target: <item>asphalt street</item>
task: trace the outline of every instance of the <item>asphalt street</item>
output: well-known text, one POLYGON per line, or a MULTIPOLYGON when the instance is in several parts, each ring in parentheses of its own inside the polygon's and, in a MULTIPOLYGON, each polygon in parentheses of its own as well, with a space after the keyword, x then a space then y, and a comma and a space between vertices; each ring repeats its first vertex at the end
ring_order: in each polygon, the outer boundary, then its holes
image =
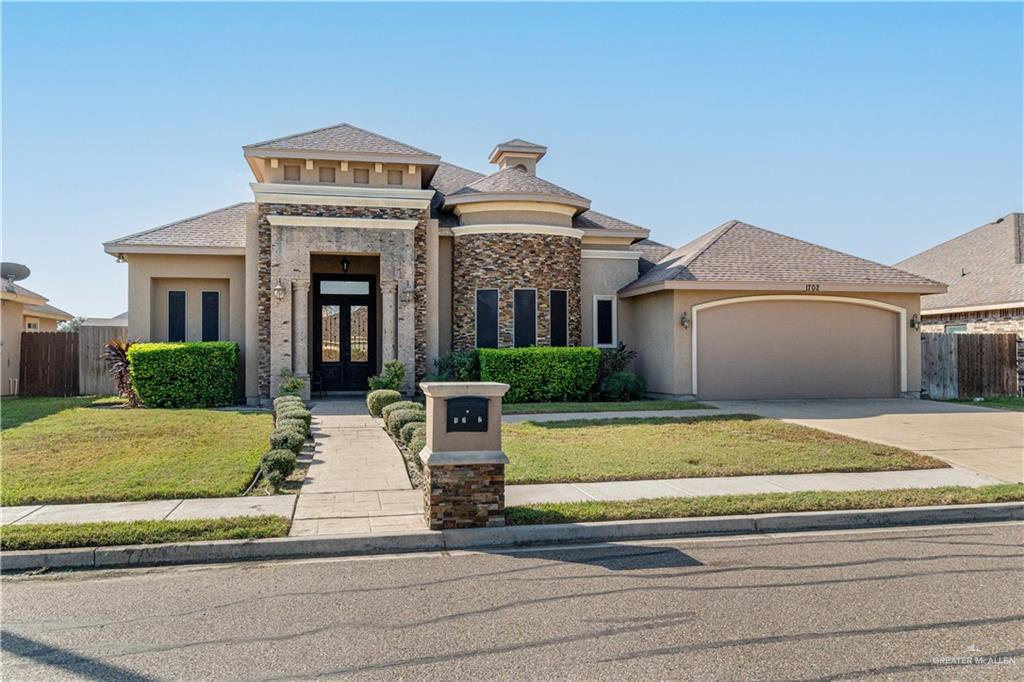
POLYGON ((456 553, 9 576, 2 579, 2 676, 4 680, 270 680, 354 678, 365 679, 599 679, 800 680, 877 678, 907 680, 1024 679, 1024 523, 650 542, 496 553, 456 553))

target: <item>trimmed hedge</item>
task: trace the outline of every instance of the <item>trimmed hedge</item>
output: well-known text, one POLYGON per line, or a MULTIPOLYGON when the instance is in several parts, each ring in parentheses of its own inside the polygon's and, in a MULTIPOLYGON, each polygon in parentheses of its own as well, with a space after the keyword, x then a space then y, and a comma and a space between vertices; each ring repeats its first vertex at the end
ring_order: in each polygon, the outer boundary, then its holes
POLYGON ((305 436, 308 435, 308 428, 304 421, 300 419, 290 417, 288 418, 279 418, 276 423, 276 428, 281 429, 289 429, 297 431, 305 436))
POLYGON ((276 420, 293 419, 297 419, 304 422, 306 426, 306 430, 308 433, 311 423, 311 412, 303 407, 295 406, 287 406, 277 411, 276 416, 276 420))
POLYGON ((612 374, 604 380, 601 386, 601 392, 604 397, 613 401, 625 401, 639 399, 646 390, 646 383, 643 377, 631 371, 620 371, 612 374))
POLYGON ((305 405, 301 397, 296 395, 283 395, 274 399, 273 406, 275 411, 281 410, 286 405, 290 406, 294 405, 305 409, 305 405))
POLYGON ((409 423, 425 423, 425 414, 424 410, 408 409, 392 411, 386 421, 388 430, 392 435, 397 437, 400 433, 402 427, 409 423))
POLYGON ((392 413, 399 410, 417 409, 425 412, 425 405, 411 401, 398 401, 385 406, 381 411, 381 416, 386 422, 392 413))
POLYGON ((426 428, 425 424, 418 424, 411 438, 407 445, 408 450, 416 457, 415 461, 422 470, 422 462, 419 458, 419 454, 426 447, 426 428))
POLYGON ((479 349, 481 373, 481 380, 506 383, 511 386, 504 398, 505 402, 514 403, 537 402, 569 402, 586 400, 597 379, 601 356, 600 349, 589 347, 527 347, 523 348, 479 349))
POLYGON ((270 434, 270 445, 273 450, 284 449, 297 453, 301 450, 305 442, 306 438, 304 434, 293 429, 285 428, 277 428, 270 434))
POLYGON ((281 483, 286 478, 294 471, 297 461, 296 454, 290 450, 284 449, 274 449, 262 455, 261 462, 261 471, 268 481, 273 485, 275 489, 279 487, 281 483))
POLYGON ((401 427, 398 438, 403 444, 408 445, 416 430, 421 428, 425 433, 426 425, 424 421, 413 421, 415 422, 410 422, 401 427))
POLYGON ((133 386, 143 404, 150 407, 194 408, 234 404, 238 374, 239 347, 233 342, 192 342, 188 343, 136 343, 129 348, 128 355, 133 386))
POLYGON ((369 392, 366 399, 368 410, 371 416, 380 418, 382 409, 388 405, 402 400, 401 394, 398 390, 384 389, 380 389, 369 392))

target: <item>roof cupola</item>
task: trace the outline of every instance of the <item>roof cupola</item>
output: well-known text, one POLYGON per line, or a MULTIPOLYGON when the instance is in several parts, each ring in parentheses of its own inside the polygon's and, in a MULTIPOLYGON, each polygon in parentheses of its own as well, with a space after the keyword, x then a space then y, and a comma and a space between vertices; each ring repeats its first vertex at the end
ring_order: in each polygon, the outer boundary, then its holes
POLYGON ((518 138, 514 138, 496 146, 489 157, 489 161, 499 166, 501 170, 512 168, 522 171, 532 176, 536 174, 536 164, 547 153, 547 148, 518 138))

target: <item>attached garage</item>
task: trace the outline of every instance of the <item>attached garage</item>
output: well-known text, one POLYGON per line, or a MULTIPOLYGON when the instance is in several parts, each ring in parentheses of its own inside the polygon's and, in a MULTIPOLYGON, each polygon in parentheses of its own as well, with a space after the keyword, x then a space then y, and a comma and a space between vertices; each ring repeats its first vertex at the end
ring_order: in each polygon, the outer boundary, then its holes
POLYGON ((862 299, 778 295, 727 299, 693 306, 693 383, 697 397, 707 399, 872 398, 891 398, 900 396, 904 359, 901 363, 902 309, 862 299))
POLYGON ((707 399, 793 399, 917 397, 920 385, 920 355, 919 316, 922 294, 944 292, 945 284, 733 220, 670 253, 617 295, 624 302, 619 335, 639 352, 635 367, 644 375, 651 395, 707 399))

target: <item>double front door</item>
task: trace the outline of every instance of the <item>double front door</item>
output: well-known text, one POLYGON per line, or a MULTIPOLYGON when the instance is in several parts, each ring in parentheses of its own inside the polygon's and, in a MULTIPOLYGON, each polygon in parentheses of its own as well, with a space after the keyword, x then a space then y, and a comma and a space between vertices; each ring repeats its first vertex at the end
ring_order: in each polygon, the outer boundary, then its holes
POLYGON ((367 389, 368 377, 373 374, 376 366, 376 322, 374 278, 367 276, 332 276, 317 277, 314 298, 314 355, 313 372, 320 391, 361 391, 367 389))

